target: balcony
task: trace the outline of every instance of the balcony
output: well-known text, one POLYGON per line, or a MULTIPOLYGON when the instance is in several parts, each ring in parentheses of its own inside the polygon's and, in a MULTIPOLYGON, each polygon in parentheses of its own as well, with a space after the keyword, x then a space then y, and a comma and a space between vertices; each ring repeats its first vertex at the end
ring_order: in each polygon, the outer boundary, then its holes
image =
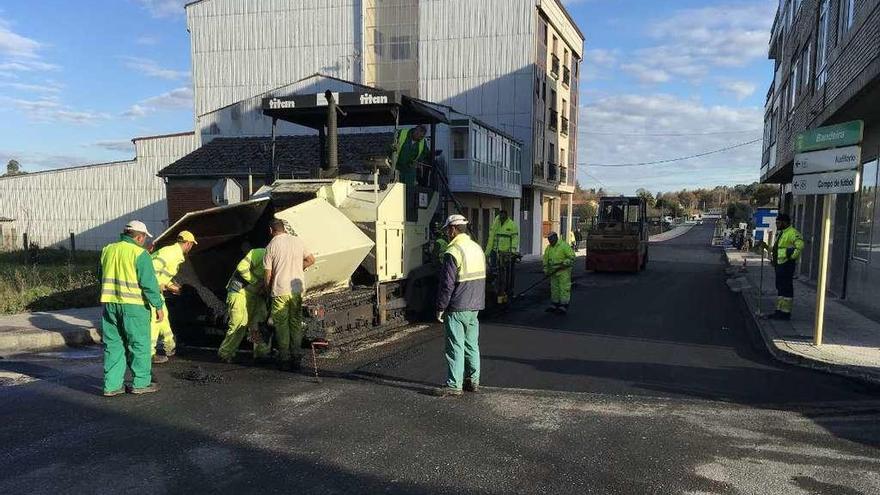
POLYGON ((548 165, 547 181, 552 182, 550 183, 555 183, 559 182, 559 169, 558 165, 552 162, 549 162, 548 165))
POLYGON ((561 120, 561 127, 560 131, 562 135, 567 136, 568 136, 569 132, 569 119, 562 115, 561 120))
POLYGON ((557 131, 558 127, 559 116, 557 111, 551 108, 550 112, 550 116, 548 120, 548 126, 550 130, 557 131))
POLYGON ((568 184, 568 171, 567 167, 559 167, 559 180, 561 184, 568 184))
POLYGON ((551 58, 552 58, 550 74, 555 79, 559 79, 560 60, 557 55, 553 54, 552 53, 551 58))
POLYGON ((537 162, 533 164, 533 180, 545 180, 545 175, 544 166, 542 162, 537 162))
POLYGON ((562 84, 567 87, 569 87, 570 83, 571 75, 569 67, 565 66, 563 66, 562 80, 562 84))

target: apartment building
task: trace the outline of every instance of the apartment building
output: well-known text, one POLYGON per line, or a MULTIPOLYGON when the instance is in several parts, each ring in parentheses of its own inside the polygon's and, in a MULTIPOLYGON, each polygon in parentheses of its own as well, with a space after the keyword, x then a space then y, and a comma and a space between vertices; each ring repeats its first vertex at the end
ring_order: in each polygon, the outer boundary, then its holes
MULTIPOLYGON (((293 2, 282 0, 200 0, 187 5, 188 27, 191 34, 196 129, 198 137, 209 124, 212 112, 319 73, 364 85, 395 91, 452 108, 491 131, 473 134, 473 151, 496 149, 497 135, 511 136, 518 143, 517 164, 502 158, 499 165, 511 167, 494 177, 507 178, 518 176, 522 187, 512 199, 505 196, 504 206, 520 214, 523 252, 540 253, 544 234, 551 230, 566 231, 562 216, 571 219, 571 197, 576 179, 578 80, 584 37, 559 0, 304 0, 293 2)), ((469 180, 468 193, 476 189, 492 196, 499 188, 487 174, 482 189, 469 180)))
POLYGON ((795 226, 804 234, 806 247, 798 275, 807 280, 814 280, 818 277, 820 220, 824 202, 831 201, 833 223, 829 291, 859 308, 880 317, 880 303, 874 295, 880 283, 880 255, 873 255, 880 243, 880 206, 877 201, 878 159, 880 152, 880 0, 781 0, 772 29, 769 56, 775 63, 775 76, 767 94, 761 182, 781 185, 782 210, 792 213, 795 226), (865 125, 860 168, 861 186, 857 193, 823 196, 792 196, 791 191, 795 137, 807 129, 862 119, 865 125))

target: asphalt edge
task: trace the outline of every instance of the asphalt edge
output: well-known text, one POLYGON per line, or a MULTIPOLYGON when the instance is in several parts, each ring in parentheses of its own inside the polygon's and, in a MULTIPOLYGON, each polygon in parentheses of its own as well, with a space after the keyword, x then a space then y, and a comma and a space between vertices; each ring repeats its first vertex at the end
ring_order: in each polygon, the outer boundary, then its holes
POLYGON ((12 327, 0 332, 0 356, 12 356, 29 353, 54 351, 68 347, 75 347, 102 344, 100 329, 92 327, 86 327, 64 330, 25 328, 18 328, 12 327))
MULTIPOLYGON (((753 325, 757 330, 767 350, 774 359, 783 363, 819 371, 856 380, 871 385, 880 385, 880 377, 872 374, 859 371, 848 365, 838 365, 810 359, 795 353, 787 351, 777 346, 769 335, 766 329, 766 324, 758 315, 759 309, 751 297, 747 297, 744 290, 735 291, 738 295, 742 305, 742 309, 747 312, 753 325)), ((733 267, 727 255, 727 250, 720 246, 712 246, 721 248, 724 261, 728 267, 733 267)))

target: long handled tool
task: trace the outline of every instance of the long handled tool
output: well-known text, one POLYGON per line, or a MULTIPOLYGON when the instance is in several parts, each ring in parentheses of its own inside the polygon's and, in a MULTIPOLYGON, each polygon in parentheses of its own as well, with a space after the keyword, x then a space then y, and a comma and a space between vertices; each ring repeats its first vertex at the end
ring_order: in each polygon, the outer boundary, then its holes
POLYGON ((542 278, 519 293, 513 297, 513 300, 517 300, 527 293, 548 280, 554 275, 558 272, 566 268, 566 266, 560 266, 558 269, 551 273, 546 275, 542 278))

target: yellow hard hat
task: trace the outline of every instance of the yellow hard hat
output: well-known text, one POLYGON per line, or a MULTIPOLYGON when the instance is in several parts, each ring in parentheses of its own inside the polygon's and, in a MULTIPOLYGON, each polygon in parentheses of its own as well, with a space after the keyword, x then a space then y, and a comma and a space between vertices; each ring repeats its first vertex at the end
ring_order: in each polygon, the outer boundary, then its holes
POLYGON ((195 237, 190 231, 184 230, 179 233, 177 237, 177 242, 191 242, 194 244, 198 244, 195 237))

